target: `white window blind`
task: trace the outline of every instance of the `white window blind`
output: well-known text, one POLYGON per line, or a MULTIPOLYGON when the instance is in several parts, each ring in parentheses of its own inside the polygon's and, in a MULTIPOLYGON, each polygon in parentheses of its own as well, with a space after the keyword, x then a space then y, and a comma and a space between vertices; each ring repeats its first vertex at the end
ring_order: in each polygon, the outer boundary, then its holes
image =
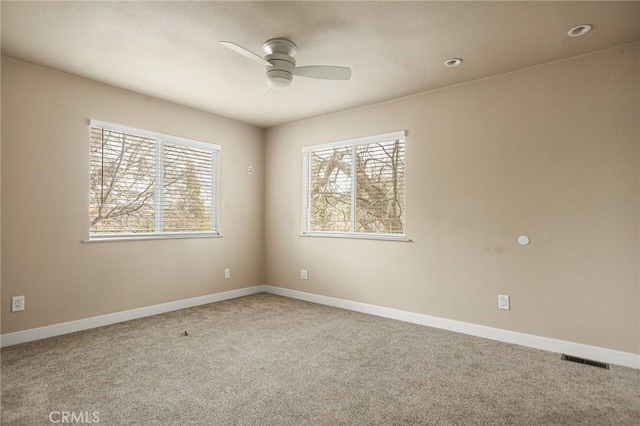
POLYGON ((92 120, 90 124, 90 239, 167 235, 218 234, 217 202, 219 158, 220 146, 92 120))
POLYGON ((332 234, 405 238, 405 131, 380 135, 303 148, 303 201, 303 234, 315 235, 332 234))

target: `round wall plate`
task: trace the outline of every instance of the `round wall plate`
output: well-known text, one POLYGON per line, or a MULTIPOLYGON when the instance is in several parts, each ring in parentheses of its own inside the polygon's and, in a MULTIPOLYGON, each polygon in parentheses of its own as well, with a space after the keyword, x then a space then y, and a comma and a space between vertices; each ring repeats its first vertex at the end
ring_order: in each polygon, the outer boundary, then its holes
POLYGON ((521 246, 525 246, 529 244, 530 242, 530 241, 529 237, 525 235, 522 235, 518 237, 518 242, 521 246))

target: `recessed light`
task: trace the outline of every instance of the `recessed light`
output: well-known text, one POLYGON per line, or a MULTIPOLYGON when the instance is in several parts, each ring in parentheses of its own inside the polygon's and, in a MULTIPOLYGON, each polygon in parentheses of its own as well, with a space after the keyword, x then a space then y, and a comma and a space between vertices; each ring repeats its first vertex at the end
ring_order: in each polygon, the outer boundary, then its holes
POLYGON ((460 58, 452 58, 445 61, 444 64, 447 67, 455 67, 460 65, 464 61, 460 58))
POLYGON ((567 32, 568 36, 572 37, 576 37, 581 36, 589 32, 592 28, 592 26, 588 24, 583 24, 572 28, 567 32))

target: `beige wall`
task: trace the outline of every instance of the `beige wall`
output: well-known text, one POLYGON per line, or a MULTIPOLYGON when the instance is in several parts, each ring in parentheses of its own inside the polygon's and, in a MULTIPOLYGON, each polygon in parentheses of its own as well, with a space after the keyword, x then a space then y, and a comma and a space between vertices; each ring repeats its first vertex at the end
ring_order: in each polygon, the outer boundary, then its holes
POLYGON ((638 45, 631 45, 363 108, 272 128, 267 131, 266 164, 266 284, 484 325, 639 354, 640 300, 639 285, 639 67, 638 45), (407 129, 407 234, 414 242, 399 242, 301 237, 301 150, 304 146, 393 131, 407 129), (511 295, 511 311, 497 311, 497 294, 511 295), (531 245, 522 248, 515 241, 522 233, 531 237, 531 245), (309 268, 309 281, 299 280, 299 268, 309 268))
POLYGON ((640 195, 639 64, 638 45, 632 45, 337 114, 269 129, 265 135, 261 129, 6 58, 2 58, 2 264, 2 334, 11 332, 264 283, 299 290, 634 353, 640 353, 639 205, 640 195), (216 143, 222 146, 221 222, 224 238, 94 243, 80 243, 87 237, 88 181, 87 123, 90 118, 216 143), (413 243, 301 237, 301 147, 309 145, 403 129, 407 129, 407 232, 413 243), (10 313, 10 297, 25 294, 27 311, 10 313), (512 311, 496 310, 498 293, 511 295, 512 311), (516 237, 529 234, 533 243, 527 247, 517 246, 516 237), (310 280, 299 281, 299 268, 310 269, 310 280), (232 267, 232 280, 222 279, 225 267, 232 267), (253 176, 246 174, 249 164, 256 168, 253 176))
POLYGON ((257 128, 43 68, 2 58, 2 76, 2 333, 6 333, 238 288, 263 284, 263 193, 264 131, 257 128), (186 239, 93 243, 81 243, 88 235, 88 122, 91 118, 222 145, 221 164, 221 226, 224 238, 186 239), (10 298, 17 295, 26 295, 26 311, 10 313, 10 298), (223 268, 232 268, 232 279, 223 280, 223 268), (246 172, 250 164, 256 169, 252 176, 246 172))

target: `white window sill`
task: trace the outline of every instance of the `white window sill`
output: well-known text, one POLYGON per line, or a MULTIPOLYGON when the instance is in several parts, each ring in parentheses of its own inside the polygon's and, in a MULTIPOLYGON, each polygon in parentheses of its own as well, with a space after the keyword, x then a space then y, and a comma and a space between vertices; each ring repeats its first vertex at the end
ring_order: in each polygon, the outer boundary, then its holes
POLYGON ((90 236, 89 239, 81 241, 84 243, 97 243, 108 242, 127 241, 150 240, 182 239, 203 238, 220 238, 223 236, 219 233, 204 232, 200 233, 170 233, 138 234, 107 235, 98 235, 90 236))
POLYGON ((335 238, 360 239, 371 240, 391 241, 404 242, 412 242, 412 240, 405 237, 405 235, 398 235, 398 236, 386 234, 375 234, 353 233, 343 233, 321 232, 305 232, 299 235, 302 237, 312 237, 335 238))

